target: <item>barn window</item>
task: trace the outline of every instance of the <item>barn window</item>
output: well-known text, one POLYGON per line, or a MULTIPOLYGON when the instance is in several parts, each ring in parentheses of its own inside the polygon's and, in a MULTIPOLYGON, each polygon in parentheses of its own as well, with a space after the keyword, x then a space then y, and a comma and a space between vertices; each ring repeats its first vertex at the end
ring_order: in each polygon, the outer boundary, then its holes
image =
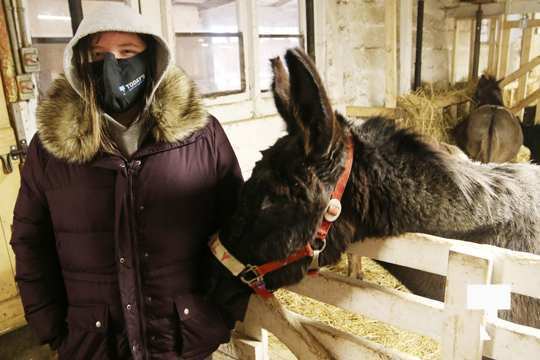
POLYGON ((234 94, 243 94, 249 98, 256 97, 258 93, 268 91, 271 81, 270 58, 283 54, 286 48, 299 46, 304 47, 303 22, 305 4, 303 0, 259 0, 249 1, 227 0, 171 0, 171 17, 175 40, 176 63, 183 68, 198 85, 202 93, 208 97, 215 97, 234 94))
MULTIPOLYGON (((72 25, 72 15, 67 0, 27 0, 28 22, 30 27, 30 31, 32 43, 38 50, 40 62, 40 71, 37 78, 38 91, 41 96, 45 93, 51 82, 63 72, 63 65, 62 61, 64 49, 66 45, 73 36, 72 25)), ((104 1, 88 0, 78 0, 78 5, 82 7, 83 14, 92 12, 96 6, 103 4, 105 2, 124 2, 124 0, 108 0, 104 1)))
POLYGON ((177 64, 183 68, 198 85, 202 93, 206 95, 221 95, 245 92, 245 73, 243 59, 244 48, 243 43, 243 33, 239 31, 237 1, 218 1, 212 0, 202 1, 190 0, 184 1, 172 0, 172 19, 175 35, 176 58, 177 64))
POLYGON ((265 92, 270 88, 272 77, 271 69, 268 63, 268 59, 278 56, 283 55, 286 49, 294 47, 303 46, 304 40, 301 32, 298 0, 257 0, 257 11, 259 42, 259 73, 260 89, 265 92))

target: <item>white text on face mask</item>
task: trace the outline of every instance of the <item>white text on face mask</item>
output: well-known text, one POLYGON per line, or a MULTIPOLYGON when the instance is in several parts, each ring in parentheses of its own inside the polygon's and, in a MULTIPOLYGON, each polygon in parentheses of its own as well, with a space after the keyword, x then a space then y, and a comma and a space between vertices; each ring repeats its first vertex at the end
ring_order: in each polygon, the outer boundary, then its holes
POLYGON ((128 92, 132 91, 135 88, 139 86, 143 82, 145 78, 145 73, 134 80, 124 85, 121 85, 119 88, 120 91, 124 93, 126 93, 126 87, 128 92))

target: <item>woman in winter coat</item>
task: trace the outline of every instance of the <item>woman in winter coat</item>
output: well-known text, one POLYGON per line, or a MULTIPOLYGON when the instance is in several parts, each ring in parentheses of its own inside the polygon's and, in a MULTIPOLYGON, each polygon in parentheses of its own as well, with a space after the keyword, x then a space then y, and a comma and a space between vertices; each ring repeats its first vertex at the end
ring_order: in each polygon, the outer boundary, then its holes
POLYGON ((218 306, 205 297, 209 237, 218 230, 234 209, 242 178, 236 157, 219 122, 205 112, 193 83, 181 70, 171 65, 170 49, 153 26, 127 5, 109 3, 84 19, 64 53, 65 76, 55 80, 37 111, 38 132, 31 142, 22 175, 21 187, 15 209, 12 244, 16 257, 16 276, 28 323, 40 340, 57 350, 61 359, 204 359, 229 338, 234 322, 243 318, 249 295, 244 286, 234 281, 218 285, 231 301, 218 306))

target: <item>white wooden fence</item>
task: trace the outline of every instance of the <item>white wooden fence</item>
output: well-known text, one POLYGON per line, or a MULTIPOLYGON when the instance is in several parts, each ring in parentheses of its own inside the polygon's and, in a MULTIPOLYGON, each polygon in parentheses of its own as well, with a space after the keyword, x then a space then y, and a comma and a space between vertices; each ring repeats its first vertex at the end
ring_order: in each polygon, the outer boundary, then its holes
MULTIPOLYGON (((467 288, 468 284, 511 284, 512 292, 540 299, 540 256, 506 250, 490 246, 440 238, 421 234, 408 234, 404 236, 381 239, 370 239, 350 247, 348 252, 441 275, 447 276, 445 302, 440 302, 329 272, 322 272, 318 277, 309 277, 299 284, 289 288, 292 292, 410 331, 433 338, 441 344, 441 359, 481 359, 482 355, 496 360, 521 359, 540 360, 540 329, 523 326, 499 319, 486 318, 483 310, 468 310, 466 304, 467 288), (486 328, 491 340, 481 341, 481 326, 486 328)), ((239 359, 269 360, 267 331, 273 333, 299 359, 317 360, 328 359, 418 359, 413 356, 388 349, 368 340, 336 329, 294 313, 283 308, 276 299, 264 300, 252 295, 245 321, 239 326, 232 342, 221 350, 239 359)))

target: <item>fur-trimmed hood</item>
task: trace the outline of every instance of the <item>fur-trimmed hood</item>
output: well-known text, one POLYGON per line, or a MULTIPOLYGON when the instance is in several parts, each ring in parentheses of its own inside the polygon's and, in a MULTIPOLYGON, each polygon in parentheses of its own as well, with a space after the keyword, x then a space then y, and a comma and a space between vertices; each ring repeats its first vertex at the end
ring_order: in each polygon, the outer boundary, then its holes
MULTIPOLYGON (((40 102, 37 111, 37 124, 39 137, 46 150, 59 159, 74 163, 83 163, 91 160, 100 150, 100 144, 95 142, 93 136, 90 116, 83 111, 83 100, 64 76, 54 81, 50 88, 46 99, 40 102)), ((157 88, 149 108, 150 120, 152 124, 151 134, 156 142, 166 142, 171 143, 183 140, 197 130, 203 128, 208 121, 208 117, 194 84, 180 69, 171 66, 157 88)))

